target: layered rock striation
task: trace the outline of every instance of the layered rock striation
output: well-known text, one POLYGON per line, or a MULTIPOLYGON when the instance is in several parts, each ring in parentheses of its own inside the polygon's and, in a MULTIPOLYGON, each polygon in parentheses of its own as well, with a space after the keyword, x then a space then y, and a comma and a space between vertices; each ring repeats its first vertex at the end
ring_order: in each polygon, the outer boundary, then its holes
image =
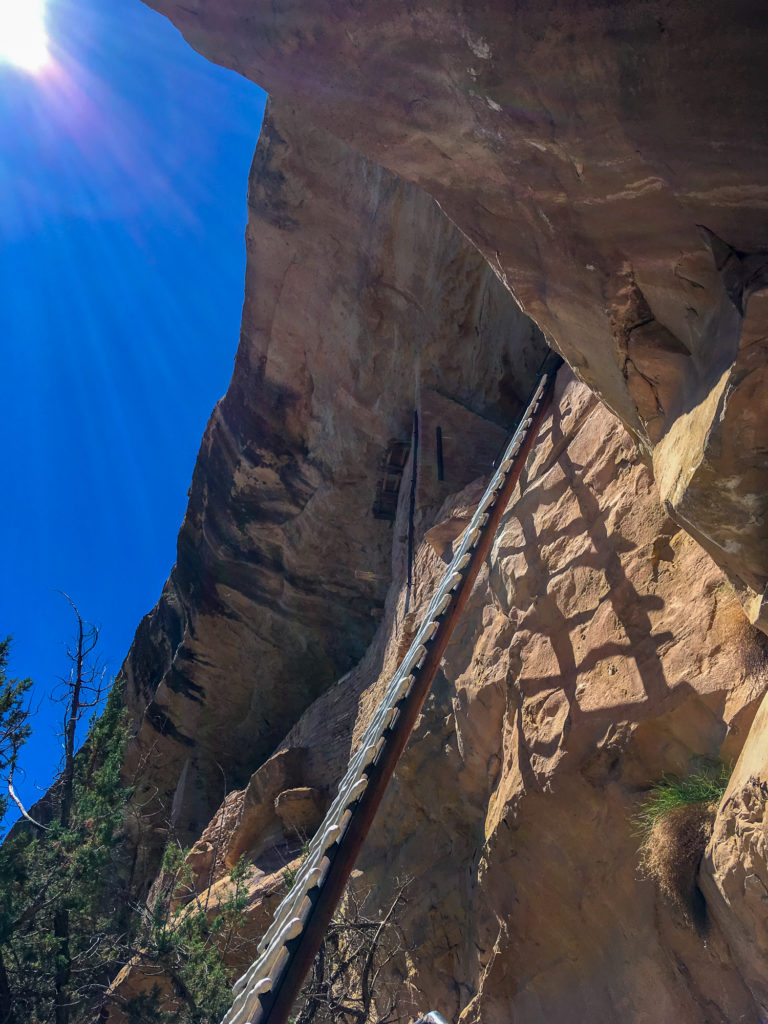
POLYGON ((126 770, 138 778, 137 802, 155 830, 144 834, 153 849, 170 825, 182 836, 197 837, 229 785, 243 783, 316 696, 361 658, 375 631, 391 576, 392 524, 371 514, 391 441, 410 446, 414 410, 422 407, 430 433, 421 443, 434 446, 435 424, 443 423, 444 479, 423 482, 433 501, 475 475, 471 452, 482 436, 493 454, 518 410, 546 348, 539 330, 517 308, 481 258, 427 196, 361 156, 291 109, 270 107, 250 175, 247 271, 242 333, 230 389, 214 411, 203 439, 178 544, 178 560, 157 606, 141 624, 126 663, 127 695, 139 727, 126 770))
POLYGON ((654 465, 661 498, 670 514, 708 550, 734 581, 751 620, 766 628, 764 598, 768 574, 768 470, 763 442, 767 421, 753 400, 766 386, 765 304, 768 279, 768 95, 764 56, 768 34, 762 6, 753 0, 726 5, 622 0, 463 4, 381 2, 264 0, 149 0, 151 6, 168 15, 200 53, 253 79, 279 99, 299 105, 310 120, 430 193, 485 257, 503 283, 582 377, 622 421, 654 465))
MULTIPOLYGON (((358 881, 383 908, 404 879, 410 880, 400 927, 408 939, 407 969, 392 978, 405 1016, 435 1009, 464 1024, 653 1020, 662 1024, 722 1024, 768 1017, 765 910, 768 889, 764 697, 768 683, 764 599, 768 574, 765 311, 768 216, 764 18, 753 2, 722 8, 656 3, 426 5, 154 0, 202 53, 255 79, 274 94, 251 171, 243 328, 233 379, 204 436, 173 572, 157 607, 142 623, 124 669, 137 728, 125 772, 137 780, 137 887, 148 887, 169 829, 195 842, 188 865, 212 909, 227 894, 227 871, 244 855, 249 863, 249 939, 266 929, 293 860, 322 815, 482 488, 484 476, 527 395, 547 342, 566 355, 554 406, 361 858, 358 881), (695 920, 640 877, 635 816, 651 785, 666 773, 686 774, 713 757, 737 764, 696 880, 704 910, 695 920)), ((129 967, 117 987, 139 992, 146 983, 129 967)))

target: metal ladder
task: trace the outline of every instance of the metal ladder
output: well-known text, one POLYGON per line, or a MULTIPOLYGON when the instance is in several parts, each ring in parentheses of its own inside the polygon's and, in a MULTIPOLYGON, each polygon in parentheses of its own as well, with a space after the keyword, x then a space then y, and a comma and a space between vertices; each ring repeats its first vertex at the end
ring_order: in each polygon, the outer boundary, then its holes
POLYGON ((545 360, 532 398, 457 548, 409 649, 389 683, 383 699, 365 731, 360 748, 351 759, 331 807, 311 842, 293 883, 259 945, 259 957, 233 987, 234 1002, 221 1024, 285 1024, 324 936, 385 791, 423 705, 452 634, 464 608, 547 411, 561 359, 552 354, 545 360))

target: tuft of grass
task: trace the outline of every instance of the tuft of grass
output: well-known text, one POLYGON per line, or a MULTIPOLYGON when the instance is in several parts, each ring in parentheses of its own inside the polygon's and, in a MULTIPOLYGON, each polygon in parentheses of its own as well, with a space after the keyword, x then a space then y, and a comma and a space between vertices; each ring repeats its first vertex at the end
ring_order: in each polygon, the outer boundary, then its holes
POLYGON ((636 832, 644 841, 648 839, 658 822, 671 812, 679 808, 699 804, 718 804, 723 796, 732 772, 732 766, 718 762, 703 766, 698 772, 684 777, 665 775, 651 787, 651 793, 641 806, 635 818, 636 832))
POLYGON ((716 761, 685 777, 666 775, 654 785, 635 818, 636 831, 642 840, 640 848, 640 869, 645 876, 654 881, 662 896, 696 926, 703 935, 706 915, 703 899, 696 882, 698 869, 711 834, 717 807, 725 791, 733 768, 716 761))

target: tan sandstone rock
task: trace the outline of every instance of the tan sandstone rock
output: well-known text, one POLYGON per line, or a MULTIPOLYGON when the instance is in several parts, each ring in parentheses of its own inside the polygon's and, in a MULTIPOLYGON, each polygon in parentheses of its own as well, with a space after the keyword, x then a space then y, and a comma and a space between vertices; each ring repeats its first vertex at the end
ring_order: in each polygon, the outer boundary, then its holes
MULTIPOLYGON (((656 1024, 720 1024, 759 1018, 756 984, 714 912, 706 941, 639 876, 634 815, 649 786, 666 772, 686 773, 703 756, 732 758, 740 752, 768 683, 765 643, 744 619, 732 589, 710 557, 663 513, 651 475, 620 423, 565 371, 559 380, 556 410, 546 424, 494 548, 489 568, 479 580, 359 861, 358 886, 371 887, 384 907, 394 887, 409 878, 407 904, 399 922, 410 949, 400 1008, 414 1017, 430 1007, 466 1024, 652 1021, 656 1024)), ((378 637, 361 663, 308 709, 283 743, 313 751, 305 766, 315 785, 327 786, 340 777, 397 661, 404 619, 404 565, 395 550, 393 585, 378 637)), ((421 542, 415 566, 412 602, 417 622, 444 564, 427 541, 421 542)), ((421 529, 450 518, 480 489, 477 481, 424 516, 421 529)), ((751 959, 758 979, 768 977, 758 958, 751 959)))
POLYGON ((768 1011, 768 853, 768 696, 759 710, 716 817, 713 835, 701 870, 700 883, 709 907, 727 939, 735 959, 764 1017, 768 1011))
POLYGON ((734 579, 754 622, 765 624, 761 608, 768 581, 768 471, 762 442, 752 433, 751 418, 757 417, 764 437, 768 408, 749 398, 767 363, 764 349, 744 360, 745 318, 756 318, 765 339, 765 316, 750 309, 768 280, 768 97, 764 56, 768 43, 768 25, 758 0, 703 5, 687 0, 518 2, 512 7, 504 0, 458 5, 439 0, 414 5, 391 1, 326 0, 305 4, 293 0, 146 0, 171 18, 197 50, 259 83, 278 99, 296 104, 312 121, 429 192, 480 251, 508 289, 649 454, 674 429, 675 433, 654 461, 667 463, 676 486, 661 495, 672 515, 703 544, 734 579))
POLYGON ((290 838, 299 838, 305 841, 312 837, 327 811, 329 802, 322 791, 312 787, 305 786, 284 790, 275 798, 275 811, 282 823, 284 834, 290 838))
MULTIPOLYGON (((541 335, 510 299, 480 256, 428 196, 367 160, 290 108, 271 105, 255 157, 249 190, 248 263, 242 334, 231 387, 214 411, 203 440, 178 545, 178 559, 159 603, 141 624, 124 667, 128 702, 140 725, 125 767, 145 816, 154 810, 152 825, 195 840, 228 788, 244 784, 308 705, 362 656, 373 637, 390 578, 392 527, 371 514, 382 457, 392 437, 409 442, 417 396, 436 393, 431 404, 458 411, 494 432, 516 414, 545 348, 541 335)), ((160 834, 143 829, 148 861, 138 861, 137 875, 150 875, 160 834)), ((451 456, 446 464, 455 488, 458 462, 451 456)))
MULTIPOLYGON (((409 950, 400 1011, 414 1017, 432 1007, 462 1024, 643 1024, 724 1024, 758 1021, 765 1012, 763 715, 752 724, 768 684, 765 643, 743 616, 765 630, 768 565, 765 367, 768 130, 764 11, 754 0, 723 6, 648 2, 463 5, 241 0, 156 0, 200 51, 266 85, 274 95, 250 176, 247 278, 242 335, 233 380, 206 431, 179 540, 178 562, 157 606, 142 624, 124 670, 138 731, 125 768, 145 812, 136 876, 148 884, 168 825, 197 842, 188 861, 211 913, 228 897, 228 871, 242 855, 249 861, 249 938, 264 933, 300 849, 289 806, 331 795, 415 627, 480 488, 495 444, 521 409, 542 351, 542 337, 509 298, 513 294, 577 371, 559 377, 557 399, 362 855, 356 880, 384 907, 402 879, 411 879, 401 926, 409 950), (700 934, 639 875, 633 818, 650 785, 666 772, 686 773, 703 757, 736 758, 745 752, 719 815, 700 881, 708 903, 708 932, 700 934), (405 460, 393 524, 370 512, 388 447, 410 443, 414 409, 425 429, 421 466, 405 460), (436 426, 467 425, 444 436, 452 476, 438 480, 436 426), (409 589, 409 533, 417 548, 409 589)), ((130 969, 120 984, 143 984, 130 969)))
MULTIPOLYGON (((411 980, 422 1008, 434 1005, 447 1019, 473 1022, 652 1021, 656 1024, 753 1019, 758 1008, 716 925, 706 944, 657 897, 650 883, 639 880, 633 817, 642 794, 665 772, 687 772, 698 758, 739 750, 768 681, 764 646, 741 620, 736 598, 712 560, 663 513, 648 469, 637 459, 629 435, 581 386, 563 377, 557 413, 547 425, 494 549, 490 574, 479 581, 432 694, 360 861, 366 877, 388 891, 394 877, 414 876, 405 929, 416 941, 411 980)), ((423 601, 435 575, 428 558, 423 564, 423 601)))

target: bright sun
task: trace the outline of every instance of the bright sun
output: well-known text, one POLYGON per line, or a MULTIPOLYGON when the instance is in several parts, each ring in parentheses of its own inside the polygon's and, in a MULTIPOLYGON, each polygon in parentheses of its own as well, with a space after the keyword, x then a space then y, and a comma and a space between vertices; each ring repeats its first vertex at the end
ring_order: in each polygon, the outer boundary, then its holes
POLYGON ((45 0, 0 0, 0 62, 7 62, 33 74, 40 73, 49 61, 48 41, 45 24, 45 0))

